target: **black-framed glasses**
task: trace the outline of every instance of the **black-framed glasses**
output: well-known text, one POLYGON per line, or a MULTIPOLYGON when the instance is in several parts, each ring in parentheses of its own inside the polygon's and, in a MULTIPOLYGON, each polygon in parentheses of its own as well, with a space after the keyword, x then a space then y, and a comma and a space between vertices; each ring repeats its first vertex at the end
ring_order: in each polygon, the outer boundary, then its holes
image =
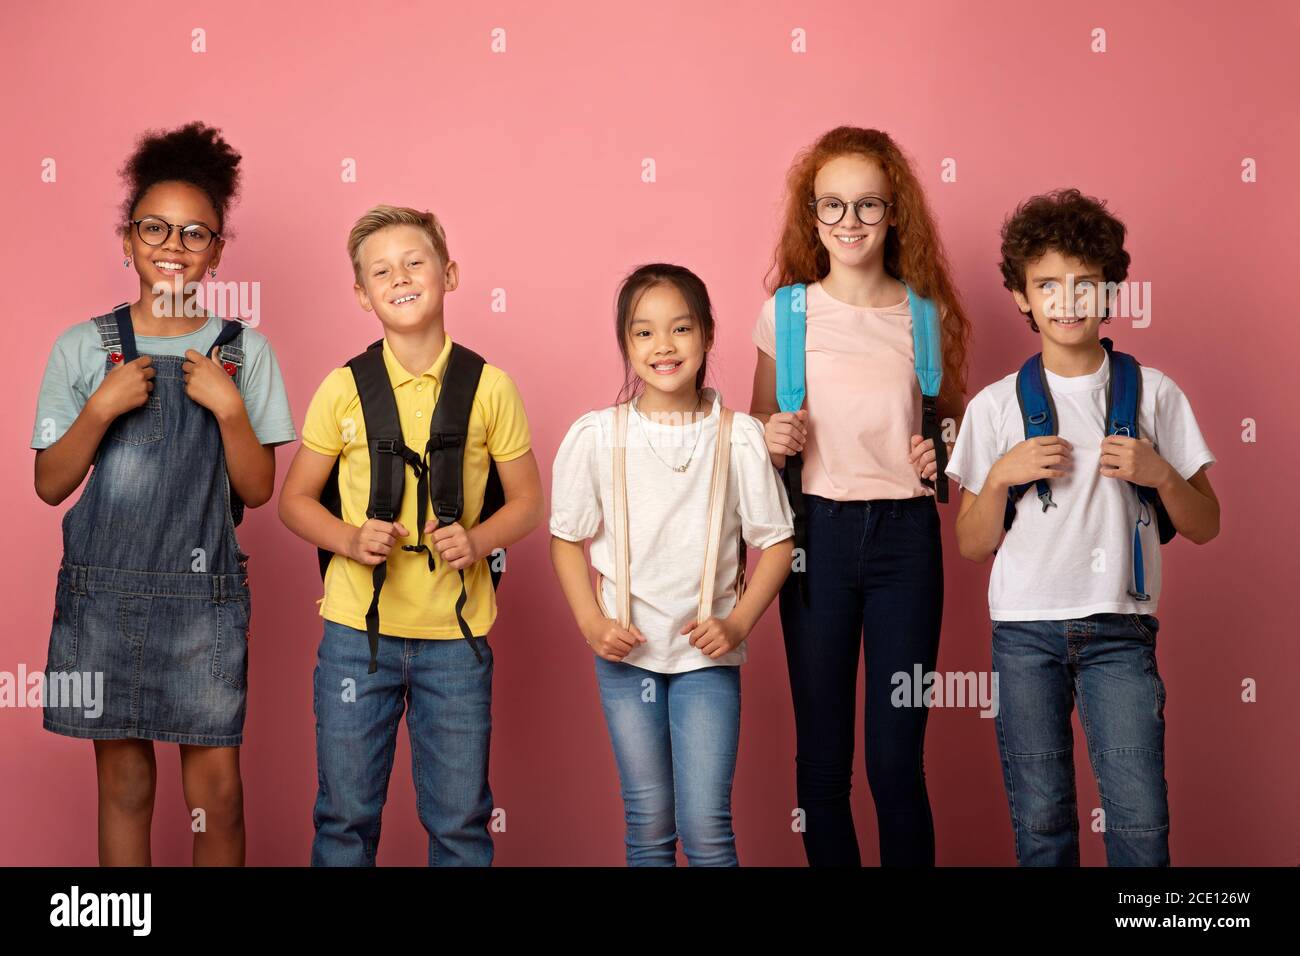
POLYGON ((819 221, 828 226, 834 226, 841 222, 850 206, 855 207, 855 213, 858 220, 862 225, 875 225, 883 220, 889 208, 896 203, 874 196, 867 196, 850 203, 844 201, 836 197, 827 196, 808 201, 809 206, 813 208, 815 214, 819 221))
POLYGON ((197 253, 206 250, 214 239, 220 239, 222 236, 201 223, 193 223, 183 226, 172 224, 157 217, 145 217, 129 221, 135 228, 140 240, 149 246, 158 246, 166 242, 174 229, 179 229, 182 245, 189 251, 197 253))

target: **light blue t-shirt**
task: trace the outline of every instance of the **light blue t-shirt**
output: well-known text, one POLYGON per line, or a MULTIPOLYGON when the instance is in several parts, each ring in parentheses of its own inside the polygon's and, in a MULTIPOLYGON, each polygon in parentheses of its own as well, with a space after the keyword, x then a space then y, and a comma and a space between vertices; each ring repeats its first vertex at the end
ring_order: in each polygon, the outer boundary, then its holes
MULTIPOLYGON (((56 339, 41 381, 31 448, 38 449, 49 447, 67 431, 105 376, 107 370, 106 353, 93 318, 68 328, 56 339)), ((267 338, 255 330, 245 327, 241 340, 245 360, 239 377, 240 389, 252 428, 262 445, 277 445, 296 440, 296 432, 278 362, 267 338)), ((135 336, 139 354, 183 356, 191 348, 207 355, 221 328, 222 318, 211 315, 205 325, 190 333, 176 336, 135 336)))

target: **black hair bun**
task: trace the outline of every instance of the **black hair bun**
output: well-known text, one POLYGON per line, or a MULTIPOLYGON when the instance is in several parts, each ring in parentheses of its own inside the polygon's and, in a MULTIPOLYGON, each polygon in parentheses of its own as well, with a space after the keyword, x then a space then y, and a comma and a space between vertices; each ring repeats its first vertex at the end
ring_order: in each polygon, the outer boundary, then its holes
POLYGON ((219 130, 196 121, 174 130, 149 130, 142 135, 121 173, 129 188, 129 197, 124 207, 123 223, 132 218, 136 205, 152 186, 165 181, 183 181, 200 189, 207 195, 218 215, 217 231, 224 232, 226 213, 238 195, 240 155, 222 138, 219 130))

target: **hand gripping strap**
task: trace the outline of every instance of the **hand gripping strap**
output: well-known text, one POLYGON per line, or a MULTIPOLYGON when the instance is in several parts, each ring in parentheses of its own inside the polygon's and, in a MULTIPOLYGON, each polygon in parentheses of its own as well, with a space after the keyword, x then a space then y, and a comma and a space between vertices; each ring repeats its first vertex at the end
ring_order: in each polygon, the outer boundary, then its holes
MULTIPOLYGON (((422 480, 419 487, 417 546, 404 546, 404 550, 427 551, 430 572, 436 570, 434 551, 423 543, 423 529, 426 518, 426 504, 432 507, 439 529, 461 520, 464 508, 464 459, 473 404, 485 362, 481 356, 466 347, 453 343, 436 404, 430 419, 430 431, 424 454, 422 480)), ((461 588, 454 608, 459 630, 480 663, 483 659, 463 612, 468 597, 464 569, 458 569, 461 588)))
MULTIPOLYGON (((1140 437, 1138 424, 1142 385, 1140 365, 1132 355, 1114 350, 1112 340, 1102 337, 1101 342, 1109 355, 1110 369, 1107 397, 1105 431, 1107 435, 1124 435, 1135 439, 1140 437)), ((1133 584, 1128 593, 1137 601, 1143 602, 1151 600, 1145 589, 1145 574, 1143 552, 1140 535, 1142 526, 1151 524, 1153 513, 1157 518, 1157 533, 1161 544, 1167 543, 1176 533, 1157 492, 1153 489, 1129 482, 1138 499, 1138 516, 1135 522, 1132 547, 1133 584)))
POLYGON ((907 284, 907 294, 911 313, 915 372, 922 397, 921 437, 933 441, 936 470, 935 478, 923 480, 926 485, 934 488, 939 502, 946 503, 949 499, 949 484, 946 474, 948 459, 947 451, 938 417, 937 400, 942 382, 942 335, 937 310, 932 300, 919 295, 907 284))
MULTIPOLYGON (((1040 352, 1026 360, 1017 376, 1016 389, 1026 439, 1057 434, 1057 415, 1046 380, 1040 352)), ((1044 512, 1050 507, 1057 507, 1052 497, 1049 483, 1044 478, 1034 482, 1017 485, 1008 489, 1008 498, 1004 515, 1004 529, 1009 529, 1014 520, 1018 501, 1033 484, 1036 488, 1038 497, 1044 512)))
MULTIPOLYGON (((347 363, 355 379, 362 407, 371 466, 370 493, 366 517, 389 522, 394 521, 400 509, 404 490, 405 468, 409 464, 420 474, 423 467, 417 455, 405 445, 396 403, 383 354, 381 340, 347 363)), ((386 579, 387 560, 374 566, 372 572, 372 599, 366 614, 366 627, 371 655, 369 673, 377 672, 380 592, 386 579)))

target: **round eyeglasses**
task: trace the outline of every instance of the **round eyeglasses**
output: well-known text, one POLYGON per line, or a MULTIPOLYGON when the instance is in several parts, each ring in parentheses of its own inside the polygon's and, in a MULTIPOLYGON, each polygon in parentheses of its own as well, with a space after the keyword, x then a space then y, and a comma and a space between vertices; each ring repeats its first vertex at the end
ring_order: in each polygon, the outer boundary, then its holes
POLYGON ((157 217, 145 217, 140 219, 130 220, 130 224, 134 226, 139 237, 145 244, 152 246, 162 245, 170 236, 173 229, 179 229, 182 245, 189 251, 197 253, 206 250, 214 239, 221 239, 220 235, 201 223, 193 223, 183 226, 171 224, 157 217))
POLYGON ((862 225, 875 225, 883 220, 887 211, 894 203, 875 196, 867 196, 850 203, 835 197, 828 196, 812 200, 808 203, 821 223, 832 227, 842 221, 849 206, 855 207, 855 213, 858 220, 862 225))

